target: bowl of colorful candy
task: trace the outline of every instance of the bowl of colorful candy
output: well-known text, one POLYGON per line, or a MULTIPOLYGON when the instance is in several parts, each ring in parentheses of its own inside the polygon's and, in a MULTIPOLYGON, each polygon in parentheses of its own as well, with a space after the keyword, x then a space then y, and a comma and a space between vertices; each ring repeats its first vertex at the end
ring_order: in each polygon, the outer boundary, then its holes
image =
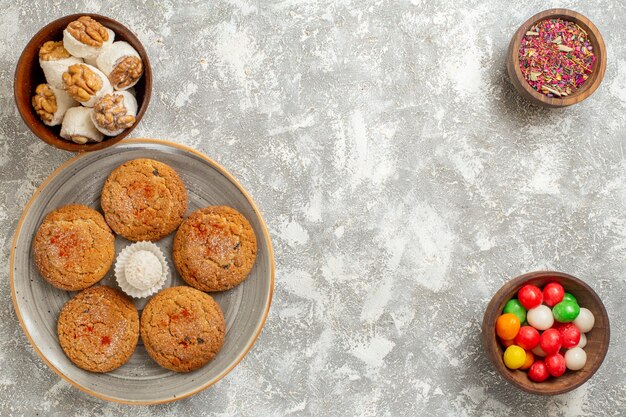
POLYGON ((603 80, 606 68, 606 48, 602 37, 598 29, 589 19, 577 12, 565 9, 550 9, 534 15, 520 26, 510 42, 507 59, 507 71, 513 85, 521 95, 535 104, 547 107, 565 107, 578 103, 591 95, 598 87, 603 80))
POLYGON ((482 340, 488 356, 496 369, 505 379, 522 390, 538 395, 553 395, 565 393, 585 383, 600 367, 608 350, 610 334, 608 315, 602 302, 593 289, 580 279, 561 272, 542 271, 528 273, 508 281, 493 297, 486 309, 482 326, 482 340))

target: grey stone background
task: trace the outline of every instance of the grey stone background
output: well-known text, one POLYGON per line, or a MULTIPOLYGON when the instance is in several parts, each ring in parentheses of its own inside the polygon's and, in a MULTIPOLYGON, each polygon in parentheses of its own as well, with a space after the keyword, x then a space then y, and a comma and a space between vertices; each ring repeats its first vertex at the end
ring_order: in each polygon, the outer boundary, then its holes
POLYGON ((14 416, 235 416, 324 415, 351 416, 620 416, 626 415, 625 349, 626 257, 626 115, 626 3, 619 1, 383 1, 236 0, 176 2, 172 1, 56 1, 0 0, 0 254, 0 415, 14 416), (82 11, 107 14, 135 30, 151 56, 155 78, 152 105, 133 135, 168 139, 195 147, 220 162, 238 178, 256 200, 270 228, 276 255, 276 289, 272 309, 263 333, 252 351, 234 371, 213 387, 189 399, 162 406, 130 407, 102 402, 75 389, 51 372, 33 351, 18 324, 9 294, 9 243, 22 210, 38 185, 71 154, 45 146, 23 125, 12 100, 12 74, 21 49, 40 27, 59 16, 82 11), (480 346, 480 324, 487 301, 508 278, 537 269, 558 269, 580 277, 592 285, 604 300, 612 322, 611 346, 604 365, 586 385, 566 395, 543 399, 517 391, 493 372, 480 346), (604 34, 609 57, 605 81, 591 99, 566 110, 538 109, 517 97, 504 72, 505 52, 512 34, 524 20, 539 10, 567 6, 590 17, 604 34))

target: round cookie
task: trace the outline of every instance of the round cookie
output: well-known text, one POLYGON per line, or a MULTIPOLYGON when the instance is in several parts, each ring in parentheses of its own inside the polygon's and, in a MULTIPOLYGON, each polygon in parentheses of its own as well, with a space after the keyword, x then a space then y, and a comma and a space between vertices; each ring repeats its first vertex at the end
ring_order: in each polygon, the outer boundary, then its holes
POLYGON ((57 330, 60 344, 67 357, 80 368, 93 372, 107 372, 115 369, 127 362, 132 355, 138 342, 139 330, 139 318, 138 313, 130 298, 117 289, 105 286, 95 286, 82 291, 63 306, 58 319, 57 330))
POLYGON ((33 243, 34 260, 42 277, 52 285, 63 290, 76 291, 90 287, 104 277, 112 265, 115 253, 114 244, 114 236, 100 213, 86 206, 73 204, 61 207, 49 213, 37 230, 33 243))
POLYGON ((250 224, 245 217, 233 208, 224 206, 210 206, 193 212, 183 223, 178 230, 175 237, 173 247, 173 256, 175 264, 182 278, 190 285, 200 290, 210 292, 227 290, 234 287, 240 283, 248 276, 255 262, 257 249, 256 237, 250 224))
POLYGON ((187 286, 171 287, 161 291, 148 302, 141 315, 141 336, 145 347, 149 355, 162 367, 178 372, 188 372, 204 366, 214 358, 223 346, 226 329, 224 317, 220 306, 207 294, 187 286))
POLYGON ((187 208, 187 193, 184 185, 178 174, 172 168, 165 164, 151 159, 135 159, 127 162, 116 168, 106 180, 101 193, 101 205, 104 212, 106 221, 114 232, 132 241, 156 241, 172 233, 181 223, 187 208))

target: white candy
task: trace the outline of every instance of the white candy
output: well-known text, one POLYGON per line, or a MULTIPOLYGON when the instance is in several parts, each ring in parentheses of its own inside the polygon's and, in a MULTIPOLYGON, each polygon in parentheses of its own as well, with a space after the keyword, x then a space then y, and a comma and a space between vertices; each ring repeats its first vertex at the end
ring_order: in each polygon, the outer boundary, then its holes
POLYGON ((107 41, 103 42, 102 46, 98 47, 87 45, 76 39, 66 28, 63 32, 63 44, 66 50, 72 55, 76 57, 92 59, 97 57, 105 47, 113 43, 115 34, 112 30, 105 28, 110 36, 107 41))
POLYGON ((53 86, 49 85, 55 96, 56 103, 57 109, 53 116, 52 120, 49 122, 42 120, 45 125, 52 126, 60 125, 62 121, 66 112, 69 108, 79 106, 80 104, 72 98, 69 95, 66 91, 56 88, 53 86))
POLYGON ((88 140, 96 142, 101 142, 103 138, 103 134, 96 129, 91 119, 91 114, 94 109, 80 106, 68 109, 63 120, 60 135, 65 139, 73 141, 80 144, 84 144, 88 140))
POLYGON ((112 93, 113 89, 106 75, 102 73, 99 69, 93 66, 86 64, 81 64, 87 67, 97 75, 101 79, 102 83, 102 88, 94 93, 89 100, 84 102, 79 102, 84 106, 89 107, 93 107, 98 99, 105 95, 105 94, 112 93))
POLYGON ((157 284, 163 275, 163 270, 160 259, 150 251, 140 250, 129 256, 124 270, 127 282, 132 286, 140 290, 148 290, 157 284))
POLYGON ((593 327, 595 323, 595 319, 593 315, 590 310, 581 307, 580 312, 576 319, 572 322, 580 329, 581 333, 586 333, 590 331, 593 327))
POLYGON ((44 73, 47 83, 53 87, 63 89, 64 87, 62 77, 63 73, 67 71, 68 67, 74 64, 83 63, 83 60, 79 58, 71 56, 72 57, 65 58, 58 60, 39 60, 40 65, 44 73))
MULTIPOLYGON (((117 91, 111 94, 116 95, 121 95, 125 98, 123 102, 126 109, 128 115, 136 116, 137 114, 138 105, 136 99, 133 95, 126 91, 117 91)), ((92 121, 98 130, 102 133, 108 136, 114 136, 118 135, 126 129, 120 129, 113 131, 108 130, 98 124, 95 118, 95 112, 92 112, 91 115, 92 121)))
POLYGON ((538 330, 546 330, 552 327, 554 323, 554 318, 551 310, 548 306, 544 305, 539 305, 538 307, 528 310, 527 315, 527 320, 530 325, 538 330))
POLYGON ((536 347, 532 349, 532 353, 540 357, 544 357, 547 355, 539 345, 536 346, 536 347))
POLYGON ((585 352, 582 348, 578 347, 573 348, 568 350, 565 354, 565 360, 567 368, 574 371, 582 369, 586 365, 587 356, 585 352))
POLYGON ((583 333, 581 333, 579 344, 578 343, 577 347, 584 348, 587 344, 587 338, 585 334, 583 333))
MULTIPOLYGON (((108 77, 123 58, 130 56, 140 58, 140 56, 136 50, 128 43, 124 41, 118 41, 103 49, 101 54, 98 57, 96 61, 98 68, 108 77)), ((113 87, 117 90, 125 90, 135 85, 139 79, 123 88, 119 88, 115 84, 113 87)))

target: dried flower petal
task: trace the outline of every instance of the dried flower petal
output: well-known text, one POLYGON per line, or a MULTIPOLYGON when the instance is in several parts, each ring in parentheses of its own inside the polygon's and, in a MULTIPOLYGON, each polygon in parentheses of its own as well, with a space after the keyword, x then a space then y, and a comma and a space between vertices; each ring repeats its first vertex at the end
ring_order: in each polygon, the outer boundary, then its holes
POLYGON ((586 31, 573 22, 560 19, 546 19, 534 24, 522 39, 518 53, 520 69, 524 77, 534 90, 552 97, 566 97, 576 92, 590 76, 596 58, 593 52, 593 46, 589 40, 586 31))

